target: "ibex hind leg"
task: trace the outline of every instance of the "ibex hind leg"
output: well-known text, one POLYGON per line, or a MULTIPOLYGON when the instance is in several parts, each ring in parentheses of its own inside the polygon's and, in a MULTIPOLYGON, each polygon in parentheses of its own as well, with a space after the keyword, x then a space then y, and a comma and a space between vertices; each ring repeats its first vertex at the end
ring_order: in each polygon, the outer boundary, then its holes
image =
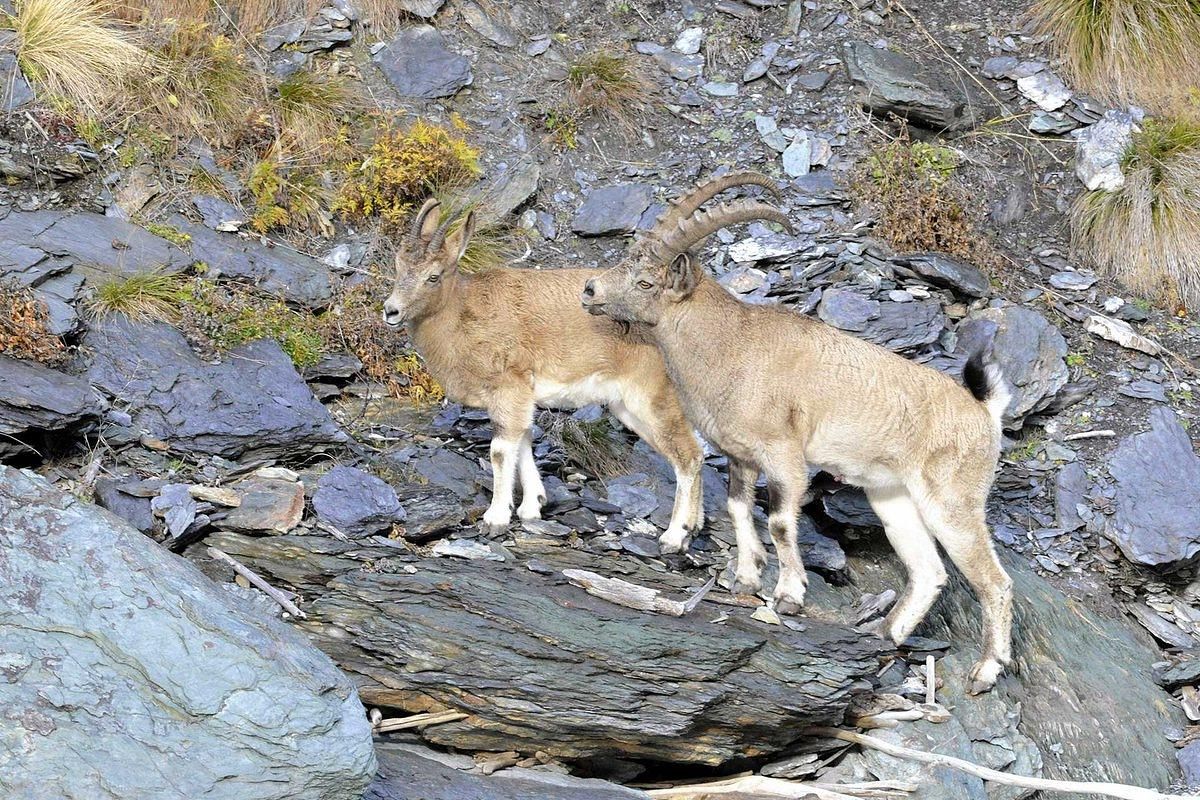
POLYGON ((925 617, 947 580, 947 574, 934 540, 923 519, 915 502, 903 487, 865 489, 866 495, 874 511, 884 525, 886 536, 905 568, 907 580, 902 594, 883 623, 879 632, 897 644, 902 643, 925 617))
POLYGON ((1012 582, 997 558, 985 518, 984 497, 950 498, 943 495, 934 495, 921 505, 921 513, 936 539, 973 589, 981 604, 983 637, 981 658, 973 667, 969 676, 968 693, 979 694, 991 689, 1006 666, 1011 665, 1012 582))
POLYGON ((675 403, 655 402, 639 393, 627 393, 623 400, 610 404, 610 409, 621 422, 665 457, 672 467, 676 481, 673 510, 668 527, 659 539, 662 553, 680 553, 687 550, 691 536, 703 523, 702 486, 700 472, 702 465, 702 452, 695 434, 675 403))

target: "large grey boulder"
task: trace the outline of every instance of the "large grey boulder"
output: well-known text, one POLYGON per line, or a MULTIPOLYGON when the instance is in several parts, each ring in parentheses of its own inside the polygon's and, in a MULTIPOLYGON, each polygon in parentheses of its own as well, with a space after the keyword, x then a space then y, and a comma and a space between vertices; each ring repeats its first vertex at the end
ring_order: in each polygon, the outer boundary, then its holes
POLYGON ((990 347, 991 359, 999 367, 1014 397, 1004 415, 1005 428, 1018 429, 1026 416, 1046 408, 1060 389, 1067 383, 1069 375, 1065 360, 1068 350, 1066 341, 1059 330, 1039 313, 1023 306, 1009 305, 1000 308, 988 308, 972 314, 958 327, 958 351, 964 355, 990 347))
POLYGON ((202 362, 178 331, 163 323, 137 324, 117 314, 95 323, 83 341, 91 356, 85 372, 88 380, 112 397, 119 397, 138 427, 182 452, 238 458, 247 455, 293 457, 342 445, 348 439, 297 372, 288 357, 273 340, 259 340, 231 350, 219 364, 202 362))
POLYGON ((1136 563, 1155 566, 1188 560, 1200 550, 1200 457, 1193 451, 1188 433, 1172 410, 1164 406, 1155 406, 1150 413, 1150 430, 1129 436, 1120 442, 1111 457, 1107 470, 1116 482, 1116 512, 1107 519, 1106 535, 1115 542, 1127 558, 1136 563))
POLYGON ((83 432, 97 423, 103 404, 85 380, 54 370, 35 362, 20 360, 0 355, 0 459, 18 454, 36 453, 40 443, 49 434, 72 436, 83 432))
POLYGON ((942 81, 908 56, 885 49, 879 49, 860 41, 847 41, 843 47, 842 57, 850 79, 859 85, 858 99, 863 106, 874 113, 882 115, 894 114, 906 118, 914 124, 939 130, 957 130, 969 128, 976 124, 978 115, 971 98, 961 88, 942 81))
POLYGON ((936 341, 945 327, 946 319, 937 300, 930 300, 904 303, 874 300, 850 289, 832 288, 824 293, 817 310, 820 319, 830 325, 895 351, 909 350, 936 341))
POLYGON ((430 99, 451 96, 472 82, 473 78, 469 59, 448 49, 440 32, 430 25, 417 25, 405 29, 375 55, 374 59, 398 93, 403 96, 430 99))
POLYGON ((6 798, 105 800, 180 800, 203 797, 213 800, 358 800, 376 769, 370 732, 360 700, 347 678, 297 631, 246 606, 190 564, 164 550, 114 516, 58 490, 33 473, 0 466, 0 670, 0 778, 6 798))

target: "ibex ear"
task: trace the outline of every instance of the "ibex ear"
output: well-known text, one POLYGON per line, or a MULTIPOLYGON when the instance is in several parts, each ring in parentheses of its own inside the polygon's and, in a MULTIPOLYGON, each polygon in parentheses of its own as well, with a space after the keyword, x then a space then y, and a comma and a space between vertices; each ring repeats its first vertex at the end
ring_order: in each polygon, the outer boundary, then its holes
POLYGON ((683 299, 689 296, 694 290, 699 281, 699 265, 689 252, 685 252, 676 256, 669 264, 665 290, 677 299, 683 299))
POLYGON ((465 253, 476 225, 475 212, 472 210, 467 214, 460 227, 446 238, 443 248, 443 252, 456 263, 465 253))

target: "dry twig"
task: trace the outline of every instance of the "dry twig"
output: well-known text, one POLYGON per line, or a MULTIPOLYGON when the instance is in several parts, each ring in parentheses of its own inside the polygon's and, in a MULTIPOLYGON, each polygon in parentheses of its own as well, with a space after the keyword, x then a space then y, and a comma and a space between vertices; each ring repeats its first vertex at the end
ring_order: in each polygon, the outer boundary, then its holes
POLYGON ((240 575, 271 598, 290 614, 299 619, 306 619, 307 615, 302 611, 281 591, 269 585, 266 581, 240 562, 222 551, 214 547, 209 547, 208 552, 210 556, 229 565, 240 575))

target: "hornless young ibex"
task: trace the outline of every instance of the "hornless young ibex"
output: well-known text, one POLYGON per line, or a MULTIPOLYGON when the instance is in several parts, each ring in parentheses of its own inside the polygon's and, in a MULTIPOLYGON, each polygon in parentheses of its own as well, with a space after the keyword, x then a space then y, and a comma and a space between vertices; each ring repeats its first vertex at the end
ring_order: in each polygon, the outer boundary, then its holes
POLYGON ((681 552, 703 523, 700 444, 667 377, 660 353, 650 340, 626 335, 628 326, 586 314, 578 302, 581 289, 598 270, 572 269, 548 270, 498 269, 468 275, 457 268, 475 226, 472 213, 458 230, 449 232, 450 219, 439 224, 438 201, 428 200, 417 212, 395 258, 395 285, 384 305, 384 320, 393 327, 406 323, 412 343, 450 399, 487 410, 495 428, 489 454, 493 471, 493 498, 482 519, 493 531, 509 524, 512 515, 514 484, 519 475, 523 497, 517 513, 522 520, 538 519, 547 496, 533 457, 531 425, 535 406, 572 409, 591 403, 606 405, 619 420, 667 458, 677 481, 672 518, 660 541, 663 552, 681 552))
POLYGON ((755 219, 773 220, 791 229, 785 214, 760 201, 739 198, 708 211, 699 207, 714 194, 710 188, 762 182, 760 174, 743 173, 711 181, 673 204, 654 229, 635 242, 621 263, 586 283, 581 299, 588 311, 642 327, 659 347, 688 415, 701 434, 729 457, 729 509, 737 539, 736 581, 745 589, 758 590, 765 553, 754 530, 751 512, 759 471, 766 474, 769 496, 769 530, 779 558, 780 574, 774 597, 778 608, 795 611, 803 602, 807 580, 796 542, 797 519, 811 465, 864 489, 908 575, 907 587, 881 628, 896 644, 906 639, 930 608, 947 577, 937 546, 939 542, 979 596, 984 618, 983 655, 971 672, 971 692, 988 691, 1010 660, 1011 582, 994 553, 984 510, 1001 444, 1000 416, 1011 398, 997 370, 976 353, 965 365, 965 389, 951 378, 805 316, 782 309, 742 303, 706 274, 689 249, 722 227, 755 219))

